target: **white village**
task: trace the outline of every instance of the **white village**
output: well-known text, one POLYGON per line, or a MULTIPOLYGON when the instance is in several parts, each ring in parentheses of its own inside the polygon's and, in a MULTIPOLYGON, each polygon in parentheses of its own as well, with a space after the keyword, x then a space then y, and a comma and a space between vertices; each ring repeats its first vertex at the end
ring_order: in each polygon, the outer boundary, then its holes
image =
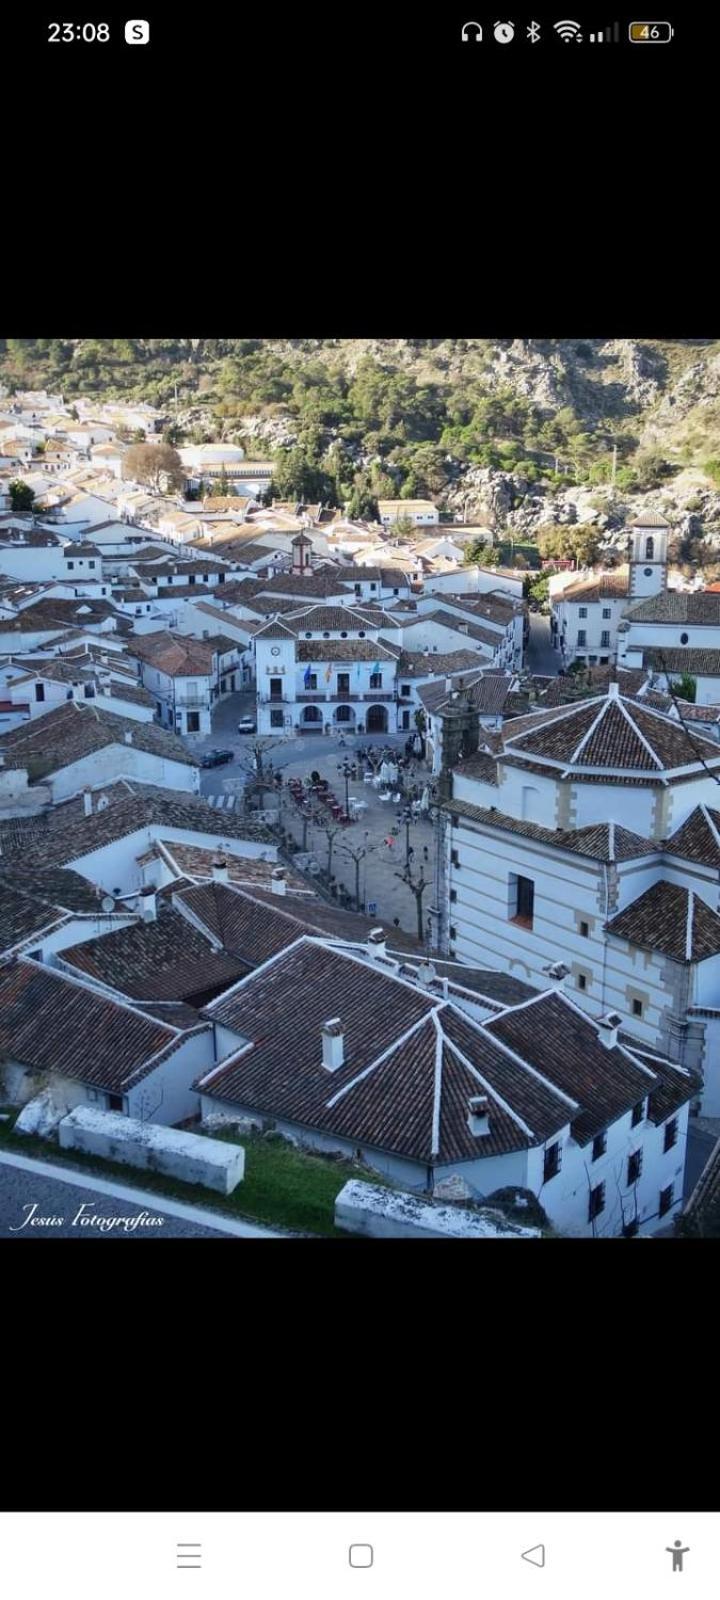
POLYGON ((105 1182, 133 1189, 179 1227, 251 1237, 328 1236, 506 1239, 668 1237, 716 1197, 720 1124, 720 587, 688 577, 670 559, 671 526, 656 495, 616 534, 613 557, 552 572, 544 605, 532 604, 523 568, 492 559, 496 532, 422 497, 378 498, 376 517, 354 515, 350 506, 277 498, 274 462, 223 441, 166 448, 180 462, 133 478, 133 464, 162 444, 168 416, 152 404, 19 389, 0 395, 0 1180, 2 1229, 26 1237, 53 1207, 52 1186, 82 1174, 86 1218, 105 1182), (43 1176, 47 1201, 30 1217, 22 1160, 43 1176))

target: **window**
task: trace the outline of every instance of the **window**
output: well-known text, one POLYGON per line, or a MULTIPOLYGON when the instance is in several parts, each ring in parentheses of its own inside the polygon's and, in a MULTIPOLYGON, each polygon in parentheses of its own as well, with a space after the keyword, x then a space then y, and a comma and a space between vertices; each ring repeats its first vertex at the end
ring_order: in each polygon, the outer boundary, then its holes
POLYGON ((189 585, 193 586, 196 583, 196 579, 195 575, 189 575, 189 585))
POLYGON ((84 697, 89 699, 95 697, 95 690, 93 684, 89 684, 84 686, 84 697))
POLYGON ((592 1222, 602 1213, 605 1208, 605 1197, 606 1187, 605 1182, 602 1182, 590 1190, 588 1213, 588 1221, 592 1222))
POLYGON ((382 689, 382 672, 379 673, 372 673, 369 680, 371 689, 382 689))
POLYGON ((610 634, 608 630, 603 630, 601 634, 601 641, 600 648, 609 648, 610 644, 610 634))
POLYGON ((366 635, 365 630, 359 630, 359 635, 357 635, 361 638, 365 638, 366 635))
POLYGON ((624 1225, 622 1231, 622 1236, 628 1238, 636 1236, 639 1230, 639 1224, 637 1219, 633 1219, 625 1224, 624 1225))
POLYGON ((75 565, 74 561, 68 561, 67 566, 68 566, 68 570, 74 570, 75 565))
POLYGON ((36 702, 43 702, 45 699, 45 686, 41 683, 35 683, 35 696, 36 702))
POLYGON ((664 1134, 664 1152, 666 1153, 672 1149, 677 1144, 678 1130, 678 1126, 677 1117, 666 1123, 664 1134))
POLYGON ((683 645, 687 645, 689 641, 689 636, 686 631, 680 635, 680 643, 683 645))
POLYGON ((602 610, 602 620, 610 620, 611 616, 611 607, 604 607, 602 610))
POLYGON ((310 673, 307 681, 309 690, 313 691, 317 691, 318 682, 317 673, 310 673))
POLYGON ((560 1144, 556 1142, 545 1149, 544 1155, 543 1176, 543 1182, 546 1182, 553 1178, 560 1171, 561 1165, 561 1148, 560 1144))
POLYGON ((664 1216, 672 1207, 673 1203, 673 1185, 671 1184, 660 1191, 658 1213, 660 1217, 664 1216))
POLYGON ((643 1013, 643 1002, 637 998, 633 998, 632 1005, 632 1011, 634 1016, 638 1017, 642 1017, 643 1013))
POLYGON ((607 1149, 607 1135, 606 1131, 602 1131, 593 1139, 591 1160, 594 1162, 604 1155, 607 1149))
POLYGON ((644 1114, 645 1102, 642 1101, 633 1108, 631 1116, 631 1127, 635 1127, 644 1120, 644 1114))
POLYGON ((581 921, 579 925, 579 931, 581 936, 586 938, 589 937, 589 925, 587 921, 581 921))
POLYGON ((199 726, 200 720, 198 712, 187 712, 187 732, 190 733, 199 731, 199 726))
POLYGON ((630 1186, 638 1181, 642 1170, 643 1154, 642 1149, 638 1149, 631 1154, 628 1160, 627 1177, 627 1185, 630 1186))
POLYGON ((587 635, 586 630, 579 630, 578 632, 577 643, 578 647, 585 647, 587 643, 587 635))
POLYGON ((650 561, 654 560, 654 540, 652 536, 646 538, 645 551, 645 560, 650 561))
POLYGON ((580 619, 586 619, 588 615, 587 607, 581 606, 578 613, 580 619))
POLYGON ((408 684, 403 684, 400 691, 402 696, 406 696, 410 695, 411 691, 411 686, 408 684))
POLYGON ((341 635, 339 636, 344 639, 348 637, 347 631, 341 631, 341 635))
POLYGON ((577 986, 580 991, 585 991, 587 987, 587 976, 583 973, 579 973, 577 976, 577 986))
POLYGON ((510 920, 531 929, 533 925, 534 903, 534 884, 532 880, 521 876, 511 875, 510 884, 511 895, 510 906, 510 920))
POLYGON ((305 634, 305 638, 308 639, 312 637, 312 635, 310 631, 306 631, 305 634))
POLYGON ((94 559, 88 561, 88 567, 94 569, 96 564, 94 559))
POLYGON ((221 584, 225 582, 225 575, 222 571, 218 576, 218 582, 221 583, 221 584))
POLYGON ((451 864, 456 867, 460 866, 459 865, 459 857, 457 849, 451 849, 451 864))
POLYGON ((339 672, 337 676, 337 692, 340 694, 348 694, 350 689, 350 677, 349 673, 341 673, 339 672))
POLYGON ((347 705, 342 705, 337 708, 336 719, 339 722, 343 722, 350 721, 351 715, 351 707, 347 705))
POLYGON ((330 635, 329 631, 325 631, 324 633, 323 631, 323 638, 325 639, 329 639, 330 635))
POLYGON ((283 727, 283 711, 280 709, 272 709, 270 715, 270 723, 271 727, 283 727))
POLYGON ((107 1106, 110 1111, 123 1111, 123 1098, 121 1095, 113 1094, 109 1094, 107 1098, 107 1106))
POLYGON ((450 938, 455 940, 457 937, 457 929, 455 925, 451 925, 449 930, 450 938))
POLYGON ((454 903, 457 901, 457 889, 451 889, 449 897, 451 902, 454 903))

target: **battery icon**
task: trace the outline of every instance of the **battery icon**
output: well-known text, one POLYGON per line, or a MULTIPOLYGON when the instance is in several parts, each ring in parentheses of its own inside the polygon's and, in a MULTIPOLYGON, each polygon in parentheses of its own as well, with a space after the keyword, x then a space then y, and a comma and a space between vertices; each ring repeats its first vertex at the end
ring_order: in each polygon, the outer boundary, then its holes
POLYGON ((675 31, 669 22, 631 22, 629 29, 629 38, 632 43, 651 43, 670 42, 675 31))

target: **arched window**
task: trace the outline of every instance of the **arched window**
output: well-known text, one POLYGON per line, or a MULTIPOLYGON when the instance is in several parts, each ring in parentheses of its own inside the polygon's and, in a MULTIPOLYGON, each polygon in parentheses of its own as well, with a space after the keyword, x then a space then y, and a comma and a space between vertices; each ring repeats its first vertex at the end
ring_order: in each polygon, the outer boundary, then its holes
POLYGON ((336 721, 341 722, 350 720, 351 714, 351 707, 347 705, 341 705, 337 707, 336 717, 336 721))
POLYGON ((654 539, 651 535, 646 538, 645 553, 645 559, 649 561, 654 560, 654 539))

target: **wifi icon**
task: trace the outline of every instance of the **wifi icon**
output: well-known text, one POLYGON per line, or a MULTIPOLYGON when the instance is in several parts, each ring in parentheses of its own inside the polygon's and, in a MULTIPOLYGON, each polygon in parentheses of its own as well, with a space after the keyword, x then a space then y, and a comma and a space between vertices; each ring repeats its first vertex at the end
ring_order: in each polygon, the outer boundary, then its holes
POLYGON ((574 39, 577 42, 581 42, 582 38, 580 24, 572 20, 562 20, 554 24, 554 29, 561 39, 565 42, 569 42, 574 39))

